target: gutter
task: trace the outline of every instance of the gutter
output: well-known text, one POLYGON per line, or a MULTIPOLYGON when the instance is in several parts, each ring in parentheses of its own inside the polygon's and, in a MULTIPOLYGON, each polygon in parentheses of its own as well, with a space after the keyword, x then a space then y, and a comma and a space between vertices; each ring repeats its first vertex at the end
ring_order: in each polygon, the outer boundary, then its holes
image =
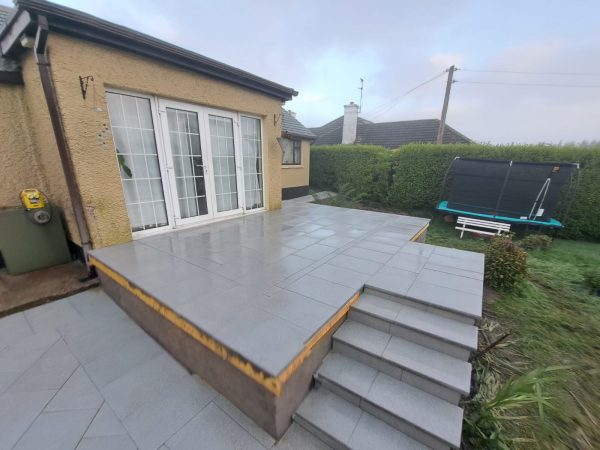
POLYGON ((75 220, 88 273, 88 278, 95 277, 95 270, 89 265, 88 255, 91 248, 91 243, 84 212, 83 201, 76 178, 75 172, 65 134, 52 76, 50 58, 47 51, 48 23, 45 16, 37 16, 37 29, 34 49, 34 53, 39 70, 40 78, 54 133, 72 207, 74 212, 75 220))

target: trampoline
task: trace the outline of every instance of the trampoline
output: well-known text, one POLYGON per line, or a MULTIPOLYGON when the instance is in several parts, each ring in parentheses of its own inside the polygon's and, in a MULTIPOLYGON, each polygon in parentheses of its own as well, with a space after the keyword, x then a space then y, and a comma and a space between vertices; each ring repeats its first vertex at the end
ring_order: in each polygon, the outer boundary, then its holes
POLYGON ((563 228, 563 223, 555 217, 557 206, 569 195, 564 189, 570 190, 575 173, 580 168, 578 163, 517 162, 508 160, 472 159, 456 157, 452 163, 446 175, 441 198, 436 209, 441 212, 451 214, 525 225, 555 228, 563 228))

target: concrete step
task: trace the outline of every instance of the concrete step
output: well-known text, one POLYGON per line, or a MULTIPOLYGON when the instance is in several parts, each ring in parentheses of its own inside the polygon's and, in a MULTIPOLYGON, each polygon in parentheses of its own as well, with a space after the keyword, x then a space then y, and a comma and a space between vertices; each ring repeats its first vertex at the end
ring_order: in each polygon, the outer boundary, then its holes
POLYGON ((312 390, 294 414, 294 421, 330 446, 336 449, 377 450, 393 449, 404 450, 424 450, 429 448, 352 403, 345 400, 324 387, 319 387, 312 390))
POLYGON ((428 310, 425 305, 410 306, 391 299, 375 292, 364 293, 350 311, 349 319, 371 326, 380 330, 463 360, 467 360, 471 354, 477 347, 478 330, 476 326, 438 315, 428 310))
POLYGON ((470 389, 471 367, 469 363, 449 355, 434 350, 355 321, 347 320, 336 332, 333 337, 333 350, 355 359, 384 373, 453 404, 458 404, 462 395, 468 395, 470 389))

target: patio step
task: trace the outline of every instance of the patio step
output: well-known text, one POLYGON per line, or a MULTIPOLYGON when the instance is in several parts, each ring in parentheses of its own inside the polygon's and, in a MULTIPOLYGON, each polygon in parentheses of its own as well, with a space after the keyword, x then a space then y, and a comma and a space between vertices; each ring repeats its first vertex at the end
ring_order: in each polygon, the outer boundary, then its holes
POLYGON ((350 311, 349 318, 354 321, 359 322, 398 337, 414 342, 429 348, 455 357, 467 361, 470 355, 477 347, 478 330, 476 326, 454 320, 450 318, 438 315, 424 307, 418 307, 407 305, 391 299, 389 295, 384 296, 376 292, 367 292, 362 295, 357 303, 355 303, 350 311))
POLYGON ((395 378, 454 404, 458 404, 461 397, 470 393, 471 364, 447 354, 429 348, 358 322, 348 320, 337 330, 333 337, 333 350, 355 359, 395 378))
POLYGON ((293 416, 295 421, 334 449, 371 450, 377 449, 420 450, 425 450, 429 448, 352 403, 322 386, 312 390, 293 416))

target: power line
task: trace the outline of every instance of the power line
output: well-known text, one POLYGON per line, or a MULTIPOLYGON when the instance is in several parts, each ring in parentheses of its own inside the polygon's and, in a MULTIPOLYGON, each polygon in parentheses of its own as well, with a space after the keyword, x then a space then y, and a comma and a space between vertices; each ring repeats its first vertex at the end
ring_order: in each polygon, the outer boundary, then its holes
POLYGON ((541 87, 553 87, 586 88, 600 88, 600 84, 598 85, 589 85, 567 84, 545 83, 529 83, 507 82, 481 81, 454 80, 455 83, 471 84, 490 85, 497 85, 518 86, 541 87))
POLYGON ((499 70, 488 70, 472 69, 468 69, 460 68, 461 71, 469 72, 490 73, 518 74, 527 75, 533 75, 556 76, 583 76, 600 77, 600 73, 571 72, 547 72, 525 71, 499 70))

